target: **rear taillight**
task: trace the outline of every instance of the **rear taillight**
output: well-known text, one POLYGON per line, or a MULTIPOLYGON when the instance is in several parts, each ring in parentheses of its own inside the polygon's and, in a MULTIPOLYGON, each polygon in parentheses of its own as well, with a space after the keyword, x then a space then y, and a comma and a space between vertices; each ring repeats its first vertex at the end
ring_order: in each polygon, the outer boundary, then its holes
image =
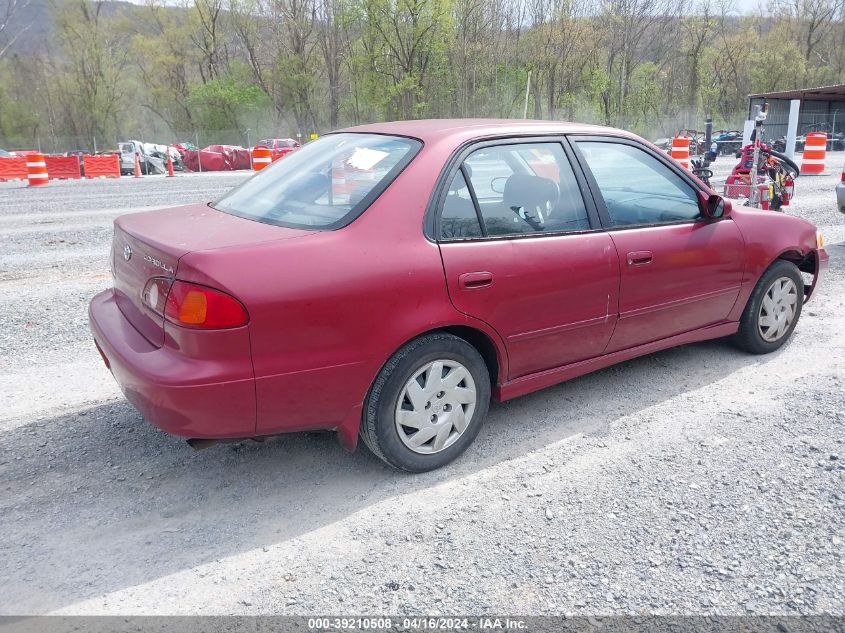
POLYGON ((845 170, 843 170, 841 177, 841 182, 845 182, 845 170))
POLYGON ((172 322, 182 326, 203 329, 233 328, 247 325, 249 318, 247 310, 237 299, 221 291, 202 285, 176 280, 170 285, 164 308, 164 316, 172 322))

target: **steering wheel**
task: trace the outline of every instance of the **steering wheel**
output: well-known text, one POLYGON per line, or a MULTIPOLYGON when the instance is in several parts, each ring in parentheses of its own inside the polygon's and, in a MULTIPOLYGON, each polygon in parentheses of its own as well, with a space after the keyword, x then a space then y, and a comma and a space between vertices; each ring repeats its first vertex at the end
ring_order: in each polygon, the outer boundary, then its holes
POLYGON ((510 209, 519 218, 527 223, 534 231, 542 231, 544 227, 542 221, 534 217, 522 206, 511 206, 510 209))

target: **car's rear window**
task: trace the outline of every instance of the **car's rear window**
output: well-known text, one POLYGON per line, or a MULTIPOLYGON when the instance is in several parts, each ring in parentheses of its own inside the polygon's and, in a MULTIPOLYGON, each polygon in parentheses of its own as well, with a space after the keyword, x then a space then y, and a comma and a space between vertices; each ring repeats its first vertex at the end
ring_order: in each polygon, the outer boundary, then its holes
POLYGON ((358 133, 340 133, 323 136, 272 164, 211 205, 218 210, 262 222, 297 228, 331 229, 343 227, 361 214, 384 190, 419 151, 421 143, 414 139, 392 136, 358 133))

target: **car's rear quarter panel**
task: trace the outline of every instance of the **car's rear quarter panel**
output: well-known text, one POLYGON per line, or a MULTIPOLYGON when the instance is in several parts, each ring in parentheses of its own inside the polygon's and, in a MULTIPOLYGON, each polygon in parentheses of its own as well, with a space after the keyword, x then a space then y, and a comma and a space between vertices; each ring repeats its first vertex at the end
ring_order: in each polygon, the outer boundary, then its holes
MULTIPOLYGON (((426 148, 363 215, 346 227, 335 231, 317 231, 307 237, 223 252, 191 253, 183 259, 185 266, 202 270, 206 281, 239 297, 249 309, 252 356, 256 380, 257 434, 340 427, 346 423, 354 426, 346 434, 357 433, 360 407, 375 376, 391 354, 414 336, 447 325, 472 325, 494 339, 495 333, 482 323, 476 323, 455 310, 449 300, 438 246, 423 237, 424 211, 445 158, 439 148, 426 148)), ((504 355, 502 341, 494 340, 504 355)))

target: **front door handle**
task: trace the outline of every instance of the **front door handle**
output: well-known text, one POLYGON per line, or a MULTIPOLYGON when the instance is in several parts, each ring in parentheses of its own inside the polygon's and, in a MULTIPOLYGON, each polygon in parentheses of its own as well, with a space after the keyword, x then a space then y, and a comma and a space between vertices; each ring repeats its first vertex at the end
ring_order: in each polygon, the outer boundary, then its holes
POLYGON ((468 290, 486 287, 491 285, 493 281, 493 277, 492 273, 484 271, 479 272, 465 273, 459 276, 459 284, 460 288, 468 290))
POLYGON ((651 263, 653 258, 653 253, 650 251, 636 251, 627 253, 627 261, 628 265, 643 265, 651 263))

